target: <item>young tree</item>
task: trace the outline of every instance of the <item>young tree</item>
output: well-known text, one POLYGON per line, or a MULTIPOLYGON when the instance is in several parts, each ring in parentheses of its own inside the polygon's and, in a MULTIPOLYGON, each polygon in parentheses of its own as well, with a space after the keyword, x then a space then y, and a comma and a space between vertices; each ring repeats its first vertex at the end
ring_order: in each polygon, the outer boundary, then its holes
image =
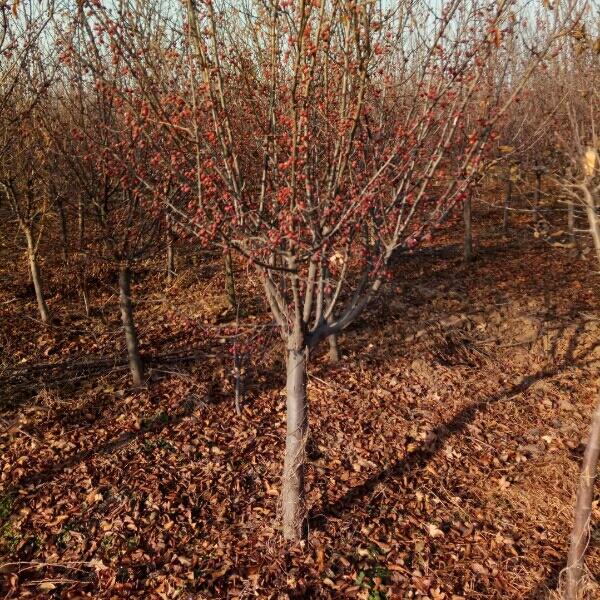
POLYGON ((44 296, 43 285, 38 259, 39 244, 42 238, 46 219, 52 207, 54 198, 51 197, 45 170, 44 145, 37 132, 31 114, 28 119, 21 119, 13 131, 18 143, 13 145, 10 154, 6 154, 1 162, 0 186, 26 243, 28 264, 42 323, 46 324, 50 323, 50 313, 44 296))
MULTIPOLYGON (((590 234, 597 260, 600 267, 600 227, 598 209, 600 202, 600 140, 597 133, 600 126, 600 62, 594 52, 575 52, 569 69, 563 75, 570 90, 565 106, 567 115, 564 131, 559 133, 563 151, 570 166, 566 175, 559 179, 563 189, 571 199, 571 205, 581 207, 586 215, 590 234), (580 78, 582 72, 586 72, 585 81, 580 78)), ((565 600, 577 600, 585 570, 584 557, 589 541, 592 507, 598 460, 600 456, 600 401, 592 414, 590 431, 582 463, 569 547, 564 594, 565 600)), ((600 31, 595 38, 600 47, 600 31)), ((583 39, 575 37, 576 42, 581 43, 583 39)))
POLYGON ((142 385, 144 378, 144 368, 139 349, 139 340, 134 318, 134 311, 131 293, 131 283, 135 262, 154 254, 160 246, 159 242, 163 237, 163 222, 156 210, 158 202, 129 175, 124 163, 144 164, 149 158, 138 145, 135 130, 130 128, 130 124, 120 120, 119 115, 114 113, 109 99, 107 104, 101 90, 100 101, 104 105, 92 107, 92 114, 88 116, 87 124, 93 119, 96 125, 93 137, 87 137, 80 130, 79 137, 85 148, 83 158, 88 164, 88 182, 91 178, 91 185, 88 189, 88 204, 89 216, 95 223, 95 230, 89 234, 88 247, 101 260, 112 262, 118 270, 119 298, 120 309, 132 381, 135 386, 142 385))
MULTIPOLYGON (((590 431, 582 463, 574 515, 574 522, 572 530, 566 572, 566 587, 564 597, 568 600, 578 600, 580 586, 584 573, 584 555, 589 542, 590 523, 598 461, 600 457, 600 401, 592 414, 590 431)), ((599 266, 600 266, 600 225, 598 221, 598 206, 600 202, 600 161, 598 151, 598 140, 593 136, 594 146, 590 146, 580 154, 581 166, 578 170, 580 177, 578 181, 569 182, 567 189, 584 208, 587 216, 591 236, 599 266)))
MULTIPOLYGON (((121 94, 133 101, 129 88, 131 82, 115 45, 107 45, 102 28, 95 23, 83 3, 77 3, 70 17, 56 23, 56 36, 60 43, 60 78, 55 97, 57 124, 42 120, 52 142, 62 177, 70 181, 71 192, 77 201, 79 228, 79 250, 85 257, 84 267, 91 260, 112 263, 118 275, 119 304, 132 382, 137 386, 144 382, 144 367, 139 348, 139 338, 134 316, 131 287, 136 263, 169 246, 168 274, 172 275, 174 268, 172 248, 173 232, 162 210, 162 199, 171 193, 171 178, 167 172, 151 192, 140 183, 154 170, 152 156, 121 94)), ((139 94, 134 109, 143 111, 139 94)), ((84 298, 87 304, 85 273, 81 273, 84 284, 84 298)))
POLYGON ((39 11, 32 1, 13 4, 11 11, 6 4, 0 7, 0 190, 6 200, 26 242, 28 263, 41 320, 45 324, 49 323, 50 315, 44 295, 38 257, 39 245, 45 221, 55 198, 47 177, 46 141, 35 126, 35 118, 39 113, 39 106, 46 98, 46 93, 53 76, 51 54, 44 55, 41 38, 53 14, 53 5, 49 4, 39 11))
POLYGON ((137 173, 138 180, 153 191, 168 171, 182 192, 167 203, 174 217, 204 243, 216 243, 237 252, 260 273, 266 299, 285 342, 287 357, 287 426, 282 495, 284 538, 297 541, 302 535, 304 519, 304 470, 308 415, 306 375, 308 353, 323 340, 348 328, 390 277, 395 258, 414 249, 440 226, 467 195, 497 121, 563 26, 557 9, 542 41, 528 57, 514 57, 505 49, 505 40, 513 38, 521 18, 512 2, 489 4, 468 0, 453 0, 436 8, 405 1, 389 8, 384 1, 362 3, 337 0, 248 1, 241 7, 224 2, 187 0, 179 39, 174 14, 160 16, 158 7, 135 10, 126 2, 107 9, 94 5, 92 12, 103 32, 108 32, 143 100, 143 111, 133 111, 146 143, 155 149, 154 172, 137 173), (514 60, 520 61, 519 77, 513 78, 511 92, 499 94, 496 86, 483 86, 491 64, 501 70, 514 60), (137 24, 141 13, 170 32, 161 44, 154 43, 137 24), (467 125, 464 113, 475 96, 484 103, 480 118, 467 125), (160 62, 178 76, 155 75, 160 62), (454 145, 459 136, 467 138, 468 144, 454 145))

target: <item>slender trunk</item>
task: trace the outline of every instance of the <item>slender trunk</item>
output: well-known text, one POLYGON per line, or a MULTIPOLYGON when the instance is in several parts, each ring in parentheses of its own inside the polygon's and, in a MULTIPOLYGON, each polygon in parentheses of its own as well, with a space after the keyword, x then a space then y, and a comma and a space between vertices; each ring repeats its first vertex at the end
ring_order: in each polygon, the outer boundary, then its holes
MULTIPOLYGON (((340 361, 340 354, 338 340, 338 334, 333 334, 328 336, 329 352, 329 362, 336 363, 340 361)), ((333 321, 333 315, 329 315, 328 324, 331 324, 333 321)))
POLYGON ((175 260, 174 237, 173 235, 170 216, 167 216, 167 250, 166 263, 167 279, 167 283, 171 283, 176 273, 175 268, 175 260))
POLYGON ((574 523, 571 534, 571 539, 567 562, 565 600, 577 600, 580 583, 584 572, 584 555, 589 539, 589 527, 592 510, 592 504, 598 459, 600 455, 600 400, 593 414, 589 439, 585 450, 579 482, 579 486, 574 516, 574 523))
POLYGON ((235 309, 237 305, 235 286, 235 282, 232 257, 230 249, 226 249, 224 254, 225 270, 225 284, 227 299, 229 304, 232 309, 235 309))
POLYGON ((305 456, 305 446, 308 429, 308 410, 306 392, 306 348, 299 334, 293 334, 287 353, 287 423, 286 442, 282 491, 283 517, 283 535, 286 540, 298 541, 303 537, 305 513, 304 482, 305 456))
POLYGON ((24 231, 27 243, 27 252, 31 279, 34 286, 36 298, 40 315, 41 321, 45 324, 49 323, 50 319, 49 311, 43 295, 42 282, 32 233, 30 229, 25 229, 24 231))
POLYGON ((79 273, 78 278, 86 316, 89 317, 90 315, 90 308, 89 293, 87 275, 87 257, 85 257, 84 263, 79 265, 79 273))
POLYGON ((66 215, 64 207, 62 200, 58 200, 58 210, 61 229, 62 252, 63 260, 66 264, 68 261, 68 232, 66 215))
POLYGON ((90 317, 90 310, 89 295, 86 275, 84 273, 81 287, 82 295, 86 317, 90 317))
POLYGON ((571 243, 575 246, 576 245, 575 226, 575 209, 573 201, 569 200, 568 203, 568 230, 571 243))
POLYGON ((340 354, 338 340, 338 334, 333 334, 328 337, 329 347, 329 362, 336 363, 340 361, 340 354))
POLYGON ((175 273, 175 269, 174 250, 173 246, 170 242, 167 246, 167 283, 172 283, 175 273))
POLYGON ((84 204, 82 195, 80 195, 78 201, 77 213, 78 219, 77 227, 78 249, 81 256, 84 256, 84 263, 81 269, 81 278, 80 278, 82 298, 83 299, 86 316, 90 317, 90 310, 89 293, 87 281, 87 258, 84 254, 84 243, 85 221, 84 204))
POLYGON ((505 186, 504 210, 503 213, 503 232, 506 233, 508 229, 509 213, 509 208, 511 200, 512 194, 512 181, 510 172, 509 172, 506 179, 505 186))
POLYGON ((143 381, 143 366, 139 351, 139 346, 137 333, 134 322, 133 313, 133 307, 131 299, 131 272, 128 266, 125 265, 120 268, 119 277, 120 303, 122 322, 125 334, 129 364, 133 382, 135 386, 141 385, 143 381))
MULTIPOLYGON (((598 401, 593 414, 589 438, 584 454, 574 515, 574 522, 572 530, 566 570, 566 587, 564 596, 566 600, 577 600, 580 585, 584 572, 584 555, 589 539, 589 529, 598 459, 600 455, 600 401, 598 401)), ((584 185, 582 191, 591 234, 599 264, 600 262, 600 229, 596 213, 594 198, 588 187, 584 185)))
POLYGON ((586 188, 584 192, 585 207, 591 234, 599 265, 600 265, 600 229, 596 212, 596 206, 591 192, 586 188))
POLYGON ((472 230, 472 198, 470 192, 465 199, 463 208, 464 230, 464 244, 463 253, 465 262, 471 262, 473 257, 472 230))

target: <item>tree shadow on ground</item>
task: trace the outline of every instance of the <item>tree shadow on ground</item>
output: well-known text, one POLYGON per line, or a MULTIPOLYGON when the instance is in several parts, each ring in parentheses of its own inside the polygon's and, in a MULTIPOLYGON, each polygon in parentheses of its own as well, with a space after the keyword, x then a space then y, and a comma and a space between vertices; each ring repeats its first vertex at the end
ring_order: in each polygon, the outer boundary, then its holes
POLYGON ((160 413, 142 423, 139 430, 131 431, 126 431, 104 443, 90 449, 80 451, 52 465, 46 466, 43 470, 26 475, 12 484, 12 488, 17 491, 28 486, 37 486, 47 483, 68 469, 72 469, 81 463, 100 455, 108 455, 117 451, 148 434, 155 435, 174 426, 186 418, 190 417, 196 408, 205 403, 195 395, 189 395, 183 399, 177 410, 173 414, 160 413))
MULTIPOLYGON (((591 343, 588 347, 581 349, 579 342, 584 329, 581 323, 574 330, 570 329, 568 343, 564 350, 559 350, 558 335, 548 352, 549 358, 548 363, 555 366, 540 369, 533 373, 524 376, 517 382, 493 395, 468 405, 457 412, 450 420, 437 425, 428 440, 409 452, 402 458, 371 476, 360 484, 350 489, 340 497, 314 508, 309 517, 308 522, 311 530, 323 530, 327 527, 329 518, 344 518, 357 505, 368 503, 370 498, 380 486, 390 487, 396 484, 402 485, 403 476, 426 467, 443 449, 449 439, 460 434, 481 414, 494 404, 511 399, 524 393, 538 382, 557 376, 567 369, 574 367, 584 367, 597 363, 597 359, 590 358, 593 352, 600 347, 600 343, 591 343)), ((554 560, 545 565, 547 571, 546 578, 523 600, 535 600, 543 598, 549 589, 556 589, 560 572, 564 566, 564 560, 554 560)))
POLYGON ((372 476, 359 485, 349 490, 342 496, 335 501, 324 504, 317 513, 311 516, 311 529, 322 529, 328 517, 338 517, 349 511, 353 505, 363 502, 380 484, 388 485, 409 471, 425 467, 428 463, 444 446, 448 439, 464 430, 477 416, 489 406, 498 402, 509 399, 526 391, 535 383, 558 374, 562 369, 558 368, 550 370, 543 370, 529 376, 524 377, 522 381, 495 395, 486 399, 469 405, 460 410, 450 421, 438 425, 433 429, 431 437, 433 442, 421 445, 406 454, 406 456, 372 476))
MULTIPOLYGON (((113 357, 89 357, 83 360, 70 360, 53 363, 47 363, 6 370, 6 374, 0 377, 0 410, 14 409, 24 405, 33 399, 41 390, 73 393, 93 379, 100 381, 104 377, 128 371, 128 363, 126 355, 113 357)), ((209 355, 207 351, 196 348, 185 349, 173 354, 155 354, 143 356, 144 365, 148 371, 167 365, 192 363, 209 355)))

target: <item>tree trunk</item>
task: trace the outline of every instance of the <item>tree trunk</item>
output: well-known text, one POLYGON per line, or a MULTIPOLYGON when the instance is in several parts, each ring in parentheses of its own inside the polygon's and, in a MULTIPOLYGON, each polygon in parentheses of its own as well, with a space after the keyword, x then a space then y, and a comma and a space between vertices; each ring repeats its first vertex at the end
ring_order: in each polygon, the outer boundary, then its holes
POLYGON ((510 172, 509 172, 506 179, 505 186, 504 210, 503 213, 503 232, 506 233, 508 229, 509 213, 509 208, 511 200, 512 194, 512 181, 510 172))
POLYGON ((338 342, 338 334, 333 334, 328 337, 329 347, 329 362, 336 363, 340 361, 340 354, 338 342))
POLYGON ((44 324, 48 324, 50 320, 50 316, 48 308, 43 295, 42 282, 32 233, 28 228, 24 231, 27 243, 27 251, 30 270, 31 279, 34 286, 37 302, 41 320, 44 324))
MULTIPOLYGON (((338 334, 336 333, 328 336, 329 352, 328 356, 330 362, 335 363, 340 362, 340 354, 338 340, 338 334)), ((333 314, 328 319, 328 323, 330 326, 333 321, 333 314)))
POLYGON ((122 322, 125 334, 129 365, 134 386, 142 385, 143 380, 143 366, 139 351, 139 345, 137 333, 134 322, 130 288, 131 282, 131 272, 128 266, 126 265, 121 267, 119 274, 120 304, 122 322))
POLYGON ((167 279, 167 283, 170 284, 175 276, 175 259, 174 238, 172 230, 171 219, 169 215, 167 217, 167 252, 166 261, 167 279))
POLYGON ((91 310, 87 276, 87 257, 80 257, 79 258, 81 262, 78 266, 78 280, 81 294, 84 305, 85 313, 88 318, 91 314, 91 310))
POLYGON ((91 313, 88 288, 87 281, 87 277, 84 273, 82 277, 83 277, 81 287, 82 296, 86 317, 89 317, 91 313))
POLYGON ((574 246, 576 245, 575 226, 575 212, 574 205, 573 201, 569 200, 568 203, 568 229, 569 235, 571 242, 574 246))
MULTIPOLYGON (((584 556, 589 540, 589 529, 595 480, 597 471, 597 465, 600 454, 600 401, 598 401, 593 414, 588 442, 585 449, 580 477, 572 531, 566 571, 566 587, 564 596, 566 600, 577 600, 580 585, 584 570, 584 556)), ((582 189, 587 216, 597 257, 600 265, 600 227, 598 223, 594 198, 588 187, 584 185, 582 189)))
POLYGON ((590 231, 594 245, 598 262, 600 266, 600 227, 598 222, 598 218, 596 214, 596 207, 594 199, 588 188, 584 188, 584 197, 586 212, 588 220, 590 231))
POLYGON ((237 305, 235 286, 235 282, 232 257, 230 249, 226 249, 224 254, 225 266, 225 284, 227 300, 231 308, 235 309, 237 305))
POLYGON ((303 537, 305 513, 304 482, 305 454, 305 446, 308 429, 308 411, 306 393, 306 346, 298 340, 301 335, 293 335, 292 343, 288 345, 287 360, 287 423, 286 442, 282 491, 283 525, 283 535, 286 540, 298 541, 303 537))
POLYGON ((593 414, 589 439, 585 451, 580 475, 579 486, 574 516, 574 523, 571 534, 571 539, 567 565, 565 600, 577 600, 580 583, 584 572, 584 555, 589 539, 589 527, 592 510, 592 502, 598 461, 600 454, 600 400, 593 414))
POLYGON ((472 200, 470 192, 465 199, 463 208, 464 228, 464 258, 465 262, 471 262, 473 257, 472 230, 472 200))

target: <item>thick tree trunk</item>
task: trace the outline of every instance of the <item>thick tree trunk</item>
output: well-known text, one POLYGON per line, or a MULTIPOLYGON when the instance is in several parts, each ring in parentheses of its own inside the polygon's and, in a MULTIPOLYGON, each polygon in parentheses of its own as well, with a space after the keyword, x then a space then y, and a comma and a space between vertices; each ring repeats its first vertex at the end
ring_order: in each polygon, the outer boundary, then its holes
POLYGON ((167 216, 167 250, 166 263, 167 279, 167 283, 171 283, 176 273, 175 266, 175 260, 174 237, 173 235, 170 216, 167 216))
POLYGON ((306 347, 296 339, 294 343, 288 345, 287 362, 287 425, 285 457, 282 490, 283 528, 283 535, 286 540, 297 541, 303 537, 305 513, 304 482, 305 454, 305 447, 308 428, 308 412, 306 392, 306 347))
POLYGON ((34 286, 41 321, 45 324, 49 323, 50 319, 49 311, 43 295, 42 282, 32 233, 28 228, 24 231, 27 243, 27 252, 31 279, 34 286))
POLYGON ((509 172, 506 179, 505 186, 504 211, 503 209, 503 232, 506 233, 508 229, 509 215, 509 208, 512 196, 512 181, 510 172, 509 172))
POLYGON ((465 262, 471 262, 473 257, 472 230, 472 203, 471 194, 468 194, 465 199, 463 208, 464 230, 464 244, 463 253, 465 262))
POLYGON ((231 252, 228 248, 224 253, 225 275, 225 289, 228 302, 231 308, 235 309, 237 304, 235 286, 235 282, 231 252))
POLYGON ((598 459, 600 455, 600 400, 593 414, 589 439, 584 454, 574 517, 574 523, 571 534, 571 539, 567 565, 565 600, 577 600, 580 584, 584 571, 584 555, 589 539, 589 528, 592 509, 592 504, 598 459))
POLYGON ((132 376, 133 384, 137 386, 141 385, 143 381, 143 366, 139 351, 139 344, 133 316, 133 307, 131 299, 131 271, 127 265, 121 267, 119 274, 120 304, 122 322, 125 334, 130 371, 132 376))

